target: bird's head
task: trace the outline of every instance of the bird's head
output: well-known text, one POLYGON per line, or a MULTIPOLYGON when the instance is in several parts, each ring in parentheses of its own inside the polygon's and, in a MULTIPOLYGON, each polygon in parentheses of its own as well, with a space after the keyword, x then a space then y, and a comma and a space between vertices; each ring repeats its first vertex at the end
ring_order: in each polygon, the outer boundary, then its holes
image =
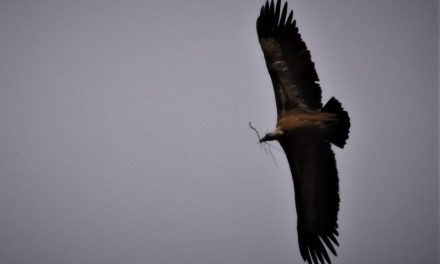
POLYGON ((261 144, 262 143, 267 141, 271 141, 276 140, 283 136, 284 132, 280 129, 279 130, 278 128, 273 131, 268 133, 259 140, 261 144))

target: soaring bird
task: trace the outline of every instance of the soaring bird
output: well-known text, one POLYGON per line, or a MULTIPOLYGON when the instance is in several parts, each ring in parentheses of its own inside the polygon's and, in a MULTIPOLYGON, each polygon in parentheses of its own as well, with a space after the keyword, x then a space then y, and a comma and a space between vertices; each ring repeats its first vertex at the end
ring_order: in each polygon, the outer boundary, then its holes
POLYGON ((288 12, 286 2, 282 9, 280 0, 275 4, 267 0, 261 11, 256 23, 258 37, 272 82, 274 91, 277 110, 277 119, 276 128, 260 139, 260 143, 275 140, 279 142, 286 155, 290 168, 293 180, 297 215, 297 229, 300 254, 305 262, 312 263, 331 263, 328 250, 336 256, 335 245, 339 246, 337 239, 338 233, 338 226, 337 222, 339 207, 339 181, 335 158, 331 145, 343 148, 349 135, 350 121, 348 114, 342 107, 339 101, 333 97, 323 106, 321 100, 321 90, 319 80, 310 53, 300 35, 293 16, 293 11, 288 12))

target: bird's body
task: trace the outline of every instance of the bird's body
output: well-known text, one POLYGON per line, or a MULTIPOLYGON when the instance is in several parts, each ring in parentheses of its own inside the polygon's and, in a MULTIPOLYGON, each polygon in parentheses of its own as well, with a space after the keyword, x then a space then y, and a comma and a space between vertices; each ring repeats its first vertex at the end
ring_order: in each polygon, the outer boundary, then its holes
POLYGON ((331 113, 315 112, 309 112, 292 111, 280 117, 277 123, 277 128, 281 129, 286 132, 292 132, 300 130, 308 130, 323 133, 330 129, 331 125, 337 123, 337 116, 331 113))
POLYGON ((348 138, 350 123, 349 116, 338 101, 333 97, 323 106, 321 100, 321 90, 316 71, 309 52, 299 33, 294 20, 292 10, 287 17, 287 2, 281 10, 280 0, 275 5, 273 1, 264 5, 257 20, 257 31, 259 40, 273 85, 278 116, 276 128, 261 138, 260 142, 277 140, 285 152, 291 171, 294 185, 297 214, 298 219, 297 224, 299 247, 303 259, 310 263, 331 263, 327 249, 336 255, 335 244, 337 247, 337 216, 339 208, 339 196, 338 175, 334 154, 331 148, 331 144, 343 148, 348 138))

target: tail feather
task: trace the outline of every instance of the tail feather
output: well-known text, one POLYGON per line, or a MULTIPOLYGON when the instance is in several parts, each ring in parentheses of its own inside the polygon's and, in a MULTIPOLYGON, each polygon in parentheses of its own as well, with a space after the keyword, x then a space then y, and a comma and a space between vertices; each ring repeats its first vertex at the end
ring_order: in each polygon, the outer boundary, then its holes
POLYGON ((347 112, 343 109, 341 103, 336 99, 333 96, 324 106, 321 111, 324 112, 332 113, 336 114, 338 118, 338 122, 335 126, 333 131, 328 140, 333 144, 341 148, 344 147, 349 136, 350 123, 350 119, 347 112))

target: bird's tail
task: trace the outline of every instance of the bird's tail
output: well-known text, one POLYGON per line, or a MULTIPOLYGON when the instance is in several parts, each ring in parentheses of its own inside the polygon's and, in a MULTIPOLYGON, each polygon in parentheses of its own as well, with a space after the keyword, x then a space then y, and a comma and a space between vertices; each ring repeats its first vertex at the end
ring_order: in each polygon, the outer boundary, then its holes
POLYGON ((349 136, 350 123, 350 119, 347 112, 343 109, 341 103, 336 99, 333 96, 325 105, 322 109, 321 112, 333 113, 337 115, 338 121, 333 130, 328 140, 333 144, 341 148, 344 147, 349 136))

